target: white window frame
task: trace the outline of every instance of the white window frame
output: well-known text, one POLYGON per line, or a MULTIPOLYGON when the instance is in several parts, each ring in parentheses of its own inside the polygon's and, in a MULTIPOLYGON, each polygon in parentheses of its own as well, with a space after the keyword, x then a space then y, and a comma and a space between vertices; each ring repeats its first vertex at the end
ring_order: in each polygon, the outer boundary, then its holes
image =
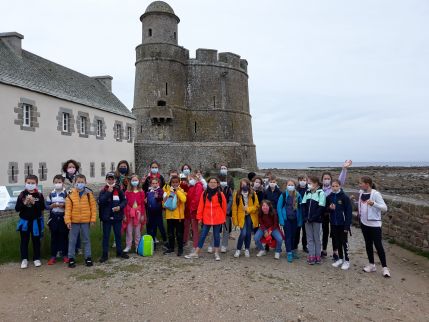
POLYGON ((62 131, 67 133, 70 132, 70 114, 65 112, 63 113, 62 114, 62 131))
POLYGON ((24 104, 22 105, 23 111, 23 126, 26 127, 31 127, 31 105, 29 104, 24 104))
POLYGON ((130 127, 127 127, 127 140, 130 141, 132 140, 132 127, 128 126, 130 127))
POLYGON ((87 118, 84 116, 80 116, 80 134, 82 135, 86 135, 87 129, 86 127, 87 123, 87 118))
POLYGON ((117 140, 121 140, 122 136, 122 128, 121 124, 116 124, 116 138, 117 140))
POLYGON ((102 120, 97 120, 97 131, 96 133, 97 137, 101 137, 102 135, 102 130, 103 124, 102 120))

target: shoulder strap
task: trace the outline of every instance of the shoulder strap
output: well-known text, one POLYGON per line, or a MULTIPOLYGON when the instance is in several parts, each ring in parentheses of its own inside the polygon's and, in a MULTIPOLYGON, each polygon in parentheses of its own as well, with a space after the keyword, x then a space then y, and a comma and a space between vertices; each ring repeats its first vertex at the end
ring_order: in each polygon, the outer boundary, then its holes
POLYGON ((218 189, 217 194, 219 203, 222 208, 222 196, 220 191, 218 189))

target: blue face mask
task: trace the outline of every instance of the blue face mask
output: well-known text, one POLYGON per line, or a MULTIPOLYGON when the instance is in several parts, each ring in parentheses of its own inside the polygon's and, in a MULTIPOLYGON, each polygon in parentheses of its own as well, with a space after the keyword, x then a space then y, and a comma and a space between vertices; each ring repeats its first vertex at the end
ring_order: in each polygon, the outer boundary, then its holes
POLYGON ((151 173, 153 174, 157 174, 159 170, 158 168, 151 168, 151 173))
POLYGON ((243 193, 244 191, 245 193, 249 191, 249 189, 247 185, 244 186, 243 185, 241 189, 243 193))
POLYGON ((37 185, 35 184, 25 184, 25 186, 26 190, 31 191, 36 189, 37 185))
POLYGON ((85 189, 86 184, 84 183, 76 183, 76 185, 75 185, 78 190, 82 190, 85 189))
POLYGON ((295 191, 295 186, 291 185, 288 185, 287 188, 287 190, 291 192, 295 191))
POLYGON ((123 175, 127 174, 128 170, 127 168, 119 168, 119 173, 121 173, 123 175))
POLYGON ((131 181, 131 185, 134 187, 137 187, 139 183, 139 181, 131 181))
POLYGON ((221 175, 226 176, 228 172, 227 169, 221 169, 220 172, 221 175))
POLYGON ((183 169, 183 173, 185 176, 189 176, 191 172, 189 169, 185 169, 184 171, 183 169))

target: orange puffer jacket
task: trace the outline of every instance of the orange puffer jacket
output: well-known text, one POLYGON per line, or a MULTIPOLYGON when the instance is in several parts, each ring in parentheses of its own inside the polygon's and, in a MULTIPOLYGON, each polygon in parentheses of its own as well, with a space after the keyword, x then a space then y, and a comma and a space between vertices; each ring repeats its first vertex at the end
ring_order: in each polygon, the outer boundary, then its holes
POLYGON ((65 213, 64 220, 66 224, 71 223, 89 223, 96 222, 96 218, 97 210, 96 201, 93 194, 90 190, 86 189, 82 196, 79 196, 79 191, 74 187, 66 198, 65 205, 65 213))
POLYGON ((225 223, 226 217, 227 206, 227 202, 225 197, 223 193, 219 191, 211 197, 211 202, 206 195, 206 192, 202 193, 200 199, 196 218, 200 221, 201 219, 204 225, 217 225, 225 223), (219 195, 221 198, 221 205, 219 202, 219 195))

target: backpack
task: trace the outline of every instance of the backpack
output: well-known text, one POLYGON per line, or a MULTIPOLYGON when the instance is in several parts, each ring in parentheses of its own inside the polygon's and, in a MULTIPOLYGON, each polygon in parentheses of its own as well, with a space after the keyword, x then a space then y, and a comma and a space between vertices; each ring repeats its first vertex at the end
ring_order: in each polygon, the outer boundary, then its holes
POLYGON ((154 244, 152 236, 145 234, 147 235, 143 235, 140 240, 138 245, 137 250, 138 255, 146 257, 151 256, 153 255, 154 249, 154 244))
MULTIPOLYGON (((244 204, 244 198, 241 193, 240 196, 237 192, 236 199, 236 204, 238 208, 240 201, 240 197, 241 195, 241 199, 243 200, 243 206, 244 204)), ((252 195, 253 196, 251 196, 253 204, 255 203, 255 197, 256 193, 254 191, 252 195)))
POLYGON ((177 207, 178 204, 177 199, 177 195, 174 193, 170 193, 170 194, 167 199, 164 203, 164 207, 169 210, 172 211, 174 211, 177 207))

